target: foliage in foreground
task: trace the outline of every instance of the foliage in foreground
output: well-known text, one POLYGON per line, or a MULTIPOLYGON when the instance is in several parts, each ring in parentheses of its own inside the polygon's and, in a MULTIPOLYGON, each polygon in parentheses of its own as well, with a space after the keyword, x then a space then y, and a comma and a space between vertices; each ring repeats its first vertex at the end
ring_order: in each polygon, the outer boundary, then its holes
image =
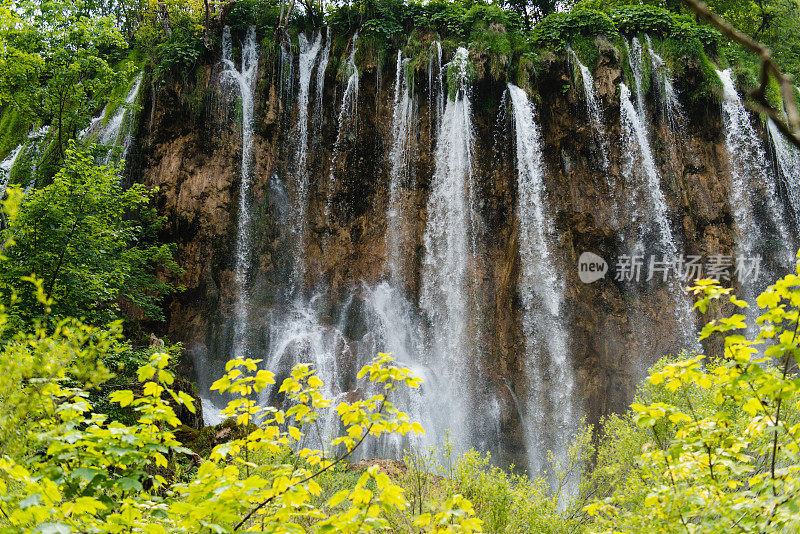
MULTIPOLYGON (((419 381, 408 370, 390 366, 391 358, 382 354, 358 374, 382 386, 382 393, 351 403, 342 402, 334 409, 347 432, 329 445, 344 452, 332 459, 323 451, 306 447, 306 433, 312 430, 320 412, 332 405, 320 392, 321 382, 308 365, 298 365, 280 387, 292 407, 286 411, 260 407, 250 397, 274 382, 272 373, 257 369, 258 360, 230 360, 226 374, 213 388, 237 395, 224 412, 250 431, 245 436, 217 447, 194 473, 174 472, 180 455, 190 453, 178 443, 172 430, 180 423, 172 406, 181 404, 194 411, 193 398, 170 388, 175 378, 168 369, 169 355, 157 352, 137 373, 144 385, 140 396, 127 389, 111 393, 111 400, 123 407, 131 406, 140 415, 136 425, 125 425, 93 412, 85 388, 65 386, 63 378, 84 366, 72 359, 60 374, 23 377, 20 396, 28 399, 26 414, 36 422, 30 427, 29 445, 36 453, 19 462, 7 455, 0 459, 0 504, 8 532, 117 532, 229 532, 247 530, 278 532, 346 532, 382 530, 388 526, 386 514, 408 506, 401 489, 374 466, 362 474, 353 487, 339 492, 320 505, 313 503, 322 490, 316 479, 348 457, 369 436, 423 431, 387 399, 399 384, 417 388, 419 381), (272 460, 251 463, 250 455, 272 460)), ((415 517, 414 528, 420 531, 473 532, 481 529, 468 500, 455 494, 438 510, 425 511, 415 517)), ((73 335, 52 343, 66 352, 83 356, 86 362, 98 362, 97 348, 73 335)), ((90 376, 98 382, 107 376, 99 366, 90 376)), ((3 351, 3 360, 16 353, 14 343, 3 351)))
MULTIPOLYGON (((757 304, 766 310, 757 318, 758 332, 753 340, 736 332, 746 327, 746 317, 740 313, 711 321, 703 328, 700 339, 724 335, 724 353, 715 357, 695 355, 663 363, 652 371, 645 392, 659 392, 647 402, 633 404, 630 419, 636 426, 612 424, 605 451, 601 451, 601 467, 605 461, 611 473, 613 494, 586 507, 596 517, 595 529, 608 532, 743 532, 796 531, 800 527, 799 492, 800 488, 800 428, 797 365, 800 360, 798 331, 800 307, 800 264, 795 274, 785 275, 758 297, 757 304), (643 446, 637 453, 623 452, 627 442, 643 446), (633 461, 620 462, 626 456, 633 461)), ((716 308, 725 300, 740 308, 749 306, 714 281, 704 280, 691 289, 701 297, 695 305, 701 312, 716 308)))
MULTIPOLYGON (((24 393, 31 399, 30 413, 36 420, 31 443, 38 454, 28 455, 24 464, 6 456, 0 459, 0 500, 8 531, 73 532, 229 532, 247 530, 278 532, 346 532, 382 530, 388 526, 386 514, 408 506, 402 490, 374 466, 362 474, 353 487, 339 492, 320 505, 313 503, 322 490, 316 479, 348 457, 364 439, 394 433, 422 432, 420 427, 392 405, 388 395, 400 384, 415 387, 420 383, 410 372, 390 365, 391 358, 381 354, 359 374, 382 386, 382 392, 362 401, 340 403, 335 409, 346 432, 329 445, 344 452, 332 459, 323 451, 306 447, 306 437, 322 411, 332 405, 318 390, 323 384, 308 365, 298 365, 280 387, 292 405, 287 411, 259 407, 250 397, 274 382, 272 373, 257 369, 258 360, 235 360, 228 363, 226 376, 215 383, 215 389, 240 396, 229 403, 225 413, 250 430, 247 435, 215 448, 209 459, 201 462, 196 472, 180 474, 173 471, 179 456, 190 452, 179 445, 172 430, 180 423, 172 406, 180 404, 194 410, 192 397, 172 390, 173 376, 168 369, 169 356, 158 352, 137 372, 144 385, 141 396, 127 389, 114 392, 110 398, 122 407, 132 406, 139 415, 138 423, 128 426, 92 412, 85 389, 65 386, 59 379, 27 379, 24 393), (250 462, 250 456, 263 458, 259 463, 250 462)), ((417 514, 413 525, 417 531, 474 532, 481 529, 468 500, 455 494, 439 509, 417 514)))

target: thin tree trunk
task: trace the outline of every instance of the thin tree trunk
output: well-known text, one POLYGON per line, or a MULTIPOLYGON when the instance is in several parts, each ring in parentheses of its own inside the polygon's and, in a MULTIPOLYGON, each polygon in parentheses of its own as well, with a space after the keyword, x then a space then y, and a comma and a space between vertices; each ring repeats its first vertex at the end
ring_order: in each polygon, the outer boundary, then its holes
POLYGON ((210 8, 208 0, 204 0, 205 17, 204 24, 204 45, 206 49, 210 49, 210 8))

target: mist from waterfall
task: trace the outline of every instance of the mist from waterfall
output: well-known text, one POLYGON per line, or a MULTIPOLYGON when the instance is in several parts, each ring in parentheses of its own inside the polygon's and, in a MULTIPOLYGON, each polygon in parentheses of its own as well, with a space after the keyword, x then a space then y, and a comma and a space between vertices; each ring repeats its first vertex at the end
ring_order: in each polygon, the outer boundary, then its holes
POLYGON ((408 232, 404 206, 404 189, 409 188, 412 168, 411 161, 411 144, 412 126, 416 117, 414 100, 411 94, 411 88, 405 73, 405 66, 408 60, 403 59, 401 50, 397 50, 396 75, 394 91, 394 108, 392 126, 392 146, 390 156, 390 175, 389 204, 387 212, 387 230, 386 235, 387 257, 391 280, 401 288, 405 280, 404 266, 406 262, 408 232))
POLYGON ((568 48, 570 55, 580 70, 584 92, 586 107, 594 139, 599 148, 600 162, 602 168, 607 169, 609 164, 608 157, 608 148, 603 115, 594 85, 594 80, 590 69, 582 63, 575 52, 570 48, 568 48))
POLYGON ((557 259, 553 254, 553 231, 552 216, 545 202, 544 167, 541 136, 535 120, 535 108, 523 90, 512 84, 507 84, 513 108, 513 122, 515 134, 517 174, 517 212, 519 232, 519 252, 521 264, 518 286, 523 308, 522 323, 526 349, 525 364, 529 388, 522 417, 526 436, 530 473, 544 472, 548 464, 547 451, 551 450, 559 462, 566 462, 568 446, 580 420, 580 407, 576 405, 573 370, 569 355, 569 335, 562 307, 564 284, 556 271, 557 259))
POLYGON ((241 68, 237 69, 233 61, 230 28, 226 26, 223 32, 222 49, 222 59, 223 65, 222 78, 237 89, 241 98, 242 114, 242 149, 240 175, 237 230, 234 256, 235 260, 234 277, 236 287, 233 322, 233 343, 232 358, 240 358, 247 355, 246 331, 249 313, 249 293, 247 287, 247 281, 249 270, 249 259, 252 247, 252 228, 250 202, 250 190, 252 178, 252 164, 253 158, 252 149, 254 101, 253 92, 256 76, 258 57, 255 26, 249 27, 242 48, 241 68))
POLYGON ((473 295, 471 289, 472 279, 470 265, 473 253, 472 194, 474 188, 473 179, 472 156, 474 139, 468 70, 468 50, 459 47, 448 69, 453 69, 447 79, 458 85, 448 89, 453 97, 448 99, 438 133, 435 154, 435 170, 431 182, 427 208, 427 224, 423 238, 424 252, 420 305, 430 322, 431 350, 439 360, 438 367, 448 372, 444 388, 450 398, 463 398, 465 403, 452 406, 452 425, 454 442, 461 447, 469 443, 472 436, 470 421, 478 419, 477 407, 473 407, 476 385, 471 382, 469 371, 474 368, 475 338, 471 321, 473 295))

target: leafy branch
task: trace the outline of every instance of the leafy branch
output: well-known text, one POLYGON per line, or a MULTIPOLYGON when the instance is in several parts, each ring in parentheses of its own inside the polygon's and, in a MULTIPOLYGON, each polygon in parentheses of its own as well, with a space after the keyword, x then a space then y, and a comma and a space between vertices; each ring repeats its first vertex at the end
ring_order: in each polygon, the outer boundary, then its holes
POLYGON ((696 15, 706 21, 717 29, 724 35, 759 57, 761 68, 759 87, 750 93, 753 102, 746 103, 752 110, 767 115, 792 144, 800 149, 800 118, 794 96, 794 89, 791 76, 783 73, 775 62, 770 51, 766 46, 739 30, 722 18, 711 11, 705 3, 700 0, 682 0, 696 15), (785 114, 771 105, 765 97, 770 75, 778 82, 785 110, 785 114))

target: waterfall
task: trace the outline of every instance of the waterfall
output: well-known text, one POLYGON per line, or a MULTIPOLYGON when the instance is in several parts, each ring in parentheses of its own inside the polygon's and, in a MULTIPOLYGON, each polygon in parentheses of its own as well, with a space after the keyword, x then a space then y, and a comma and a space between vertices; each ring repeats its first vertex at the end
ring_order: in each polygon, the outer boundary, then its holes
MULTIPOLYGON (((469 408, 477 385, 470 381, 468 371, 474 367, 475 337, 471 331, 471 282, 470 269, 473 233, 471 198, 473 194, 472 155, 474 140, 468 70, 468 50, 459 47, 449 67, 453 75, 447 77, 459 85, 448 89, 453 97, 448 99, 438 132, 435 154, 435 170, 432 178, 427 208, 428 218, 423 240, 424 250, 420 304, 430 321, 433 353, 440 359, 439 368, 446 369, 449 375, 445 386, 452 397, 467 399, 466 404, 469 408)), ((475 411, 466 411, 464 405, 453 406, 452 422, 455 443, 462 447, 472 435, 468 428, 470 422, 480 418, 475 411)))
POLYGON ((299 85, 297 95, 298 117, 295 137, 296 149, 294 165, 294 185, 296 197, 292 203, 292 225, 293 243, 295 248, 293 256, 294 264, 294 281, 302 285, 304 270, 303 252, 304 248, 307 223, 307 214, 309 177, 306 171, 308 142, 308 103, 312 72, 321 48, 321 34, 317 33, 313 43, 309 43, 304 34, 300 33, 298 37, 300 49, 299 62, 299 85))
POLYGON ((25 144, 24 143, 19 145, 13 150, 9 154, 0 164, 0 201, 4 198, 6 189, 8 185, 11 175, 11 171, 18 157, 24 148, 25 144))
POLYGON ((640 42, 637 37, 633 37, 629 44, 626 40, 625 42, 629 63, 633 74, 636 93, 636 108, 641 117, 645 117, 643 78, 643 51, 640 42))
POLYGON ((298 106, 297 144, 296 163, 296 174, 307 182, 305 175, 305 169, 307 157, 308 137, 308 102, 312 71, 321 47, 321 34, 317 33, 314 43, 309 43, 304 34, 298 36, 300 49, 299 62, 299 86, 297 94, 298 106))
POLYGON ((396 284, 403 284, 405 279, 404 265, 406 260, 406 221, 404 217, 403 197, 401 189, 408 186, 408 179, 411 172, 411 127, 414 122, 415 110, 410 86, 405 74, 405 62, 402 57, 402 51, 398 49, 396 65, 396 75, 394 91, 394 109, 392 125, 392 135, 393 141, 390 156, 390 195, 387 216, 387 231, 386 235, 387 257, 391 280, 396 284))
POLYGON ((507 84, 513 108, 513 122, 515 131, 517 172, 517 208, 519 231, 519 251, 521 263, 519 289, 523 305, 523 330, 526 342, 526 354, 525 361, 529 387, 526 415, 530 420, 524 422, 528 446, 530 473, 542 472, 548 463, 546 453, 549 448, 561 463, 567 459, 568 444, 578 427, 579 409, 575 404, 573 371, 569 359, 568 341, 569 335, 566 322, 562 316, 563 281, 559 279, 555 266, 557 262, 552 253, 552 219, 545 204, 544 164, 542 154, 542 141, 535 119, 535 109, 524 91, 515 85, 507 84))
MULTIPOLYGON (((119 107, 103 128, 99 131, 98 138, 101 143, 108 145, 117 145, 121 147, 120 158, 124 160, 127 155, 128 150, 132 141, 132 134, 131 130, 134 120, 133 121, 134 114, 131 108, 135 101, 140 87, 143 75, 139 73, 132 84, 128 92, 123 106, 119 107)), ((104 162, 106 165, 110 162, 112 157, 113 151, 109 150, 104 162)))
POLYGON ((608 150, 602 112, 594 85, 594 80, 590 69, 582 63, 575 52, 569 47, 569 52, 579 68, 581 75, 584 91, 587 111, 593 134, 600 151, 600 161, 602 169, 607 169, 608 165, 608 150))
POLYGON ((29 179, 23 192, 25 196, 36 184, 38 167, 48 145, 47 136, 50 130, 49 126, 43 126, 39 128, 32 128, 29 132, 25 141, 10 152, 8 156, 0 164, 0 201, 4 196, 13 174, 19 178, 19 174, 13 170, 18 170, 22 175, 27 174, 29 179))
POLYGON ((773 122, 768 120, 768 130, 775 155, 778 173, 789 204, 796 229, 800 227, 800 150, 790 143, 778 129, 773 122))
POLYGON ((431 123, 434 116, 436 117, 437 121, 441 119, 444 111, 445 97, 442 79, 442 49, 441 42, 437 40, 432 43, 429 57, 428 74, 428 92, 429 116, 431 123))
POLYGON ((413 303, 406 299, 402 290, 387 282, 381 282, 373 288, 363 287, 365 305, 363 315, 367 333, 359 342, 358 357, 359 366, 370 361, 378 352, 391 350, 397 364, 410 369, 423 380, 419 389, 403 388, 395 392, 395 404, 408 414, 411 420, 420 422, 426 432, 423 436, 412 437, 390 436, 368 446, 362 453, 369 457, 383 457, 402 458, 404 450, 410 445, 419 446, 440 446, 448 429, 452 423, 449 417, 451 407, 459 401, 447 395, 445 386, 440 379, 445 370, 436 367, 437 360, 427 361, 423 338, 423 328, 413 303))
POLYGON ((241 161, 237 233, 235 247, 235 257, 234 276, 236 288, 233 323, 233 357, 238 358, 247 355, 246 331, 249 312, 249 294, 246 286, 249 269, 249 257, 252 247, 250 203, 250 190, 252 175, 252 159, 253 113, 254 105, 253 92, 258 60, 255 26, 249 27, 242 48, 242 60, 241 69, 237 70, 232 58, 232 48, 230 28, 226 26, 223 32, 223 69, 222 78, 238 88, 241 99, 242 111, 242 152, 241 161))
MULTIPOLYGON (((794 255, 788 230, 784 223, 775 188, 775 178, 769 168, 767 156, 760 139, 750 121, 750 116, 736 90, 731 69, 716 72, 723 85, 724 100, 723 105, 723 118, 725 127, 726 145, 730 159, 732 176, 730 200, 735 222, 738 227, 737 253, 746 257, 751 257, 759 253, 762 245, 776 238, 779 243, 779 258, 776 258, 782 268, 794 265, 794 255), (774 227, 775 238, 770 239, 766 228, 756 220, 754 201, 758 195, 759 188, 764 198, 764 208, 769 224, 774 227)), ((755 295, 755 289, 745 287, 746 297, 752 299, 755 295)))
MULTIPOLYGON (((651 258, 660 261, 676 261, 678 257, 678 247, 670 226, 666 201, 660 186, 660 177, 648 139, 646 117, 638 113, 631 100, 630 89, 622 82, 620 86, 620 119, 622 134, 622 146, 625 150, 624 156, 623 173, 632 183, 630 189, 632 191, 634 220, 639 220, 635 246, 629 254, 642 254, 649 240, 648 235, 653 229, 653 223, 658 234, 657 243, 657 250, 650 250, 651 258), (643 195, 649 207, 643 212, 636 207, 638 195, 643 195)), ((668 282, 674 307, 673 312, 676 322, 680 329, 681 344, 688 348, 697 348, 696 333, 691 302, 678 277, 674 277, 668 282)))
POLYGON ((329 25, 326 32, 326 42, 318 63, 316 81, 315 110, 314 121, 318 128, 321 128, 323 116, 323 103, 325 79, 326 72, 329 61, 332 44, 332 37, 331 28, 329 25))
POLYGON ((120 159, 124 160, 127 156, 128 151, 133 140, 133 128, 135 124, 135 112, 132 108, 137 98, 143 77, 143 73, 139 72, 130 85, 124 101, 115 111, 113 115, 103 125, 103 121, 108 111, 108 104, 105 105, 99 115, 91 119, 90 124, 78 134, 78 139, 84 139, 89 136, 95 137, 101 144, 110 145, 102 164, 109 164, 115 154, 114 148, 120 147, 120 159))
POLYGON ((645 193, 650 205, 647 214, 647 218, 654 221, 659 232, 659 241, 662 253, 674 256, 677 250, 669 224, 666 201, 660 187, 660 179, 651 148, 648 141, 647 128, 644 117, 639 115, 631 100, 631 92, 625 84, 620 83, 620 118, 622 133, 622 147, 631 149, 625 151, 626 156, 625 169, 627 176, 635 179, 637 173, 645 182, 645 193))
POLYGON ((294 73, 294 60, 287 37, 286 41, 282 41, 280 47, 279 82, 278 92, 282 103, 282 110, 285 111, 289 110, 293 95, 294 73))
MULTIPOLYGON (((338 117, 338 130, 331 160, 329 184, 329 192, 334 191, 335 175, 335 166, 337 159, 342 147, 343 135, 347 128, 348 123, 355 130, 358 99, 359 79, 359 73, 354 59, 357 48, 358 33, 356 31, 350 43, 351 49, 346 66, 349 74, 342 101, 338 117)), ((330 214, 331 202, 331 195, 329 194, 326 209, 327 213, 330 214)))
POLYGON ((685 119, 682 107, 678 98, 678 93, 674 86, 672 75, 667 66, 664 60, 653 48, 649 35, 646 36, 653 75, 657 74, 659 82, 656 86, 659 90, 663 113, 667 120, 673 132, 682 132, 685 119))

